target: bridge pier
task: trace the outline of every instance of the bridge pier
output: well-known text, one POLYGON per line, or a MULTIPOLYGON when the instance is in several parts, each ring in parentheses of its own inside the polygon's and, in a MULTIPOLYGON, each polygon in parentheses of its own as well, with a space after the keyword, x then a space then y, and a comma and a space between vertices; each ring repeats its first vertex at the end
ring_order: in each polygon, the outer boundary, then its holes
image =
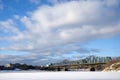
POLYGON ((91 66, 90 71, 95 71, 95 69, 96 68, 92 67, 91 66))

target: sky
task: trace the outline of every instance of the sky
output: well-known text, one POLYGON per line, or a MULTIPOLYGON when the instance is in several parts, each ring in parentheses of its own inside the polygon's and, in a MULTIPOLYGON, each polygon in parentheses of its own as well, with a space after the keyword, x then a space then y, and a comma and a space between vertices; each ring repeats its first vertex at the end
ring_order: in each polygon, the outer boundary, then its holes
POLYGON ((52 62, 58 62, 65 59, 74 60, 79 59, 83 57, 91 55, 100 56, 110 56, 114 57, 116 56, 120 56, 120 4, 120 0, 0 0, 0 64, 2 65, 8 63, 23 63, 35 65, 44 65, 49 64, 52 62))

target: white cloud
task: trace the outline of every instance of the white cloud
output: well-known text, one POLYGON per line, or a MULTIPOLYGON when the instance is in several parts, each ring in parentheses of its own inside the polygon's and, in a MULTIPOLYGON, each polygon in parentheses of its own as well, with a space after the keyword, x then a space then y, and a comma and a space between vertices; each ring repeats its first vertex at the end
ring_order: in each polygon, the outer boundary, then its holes
POLYGON ((119 11, 115 9, 118 4, 117 5, 115 1, 112 5, 110 1, 92 0, 81 0, 79 1, 75 1, 67 2, 59 4, 58 3, 53 6, 49 6, 45 5, 38 8, 38 9, 26 16, 15 16, 16 19, 25 26, 26 29, 24 31, 20 31, 18 27, 17 29, 16 26, 17 26, 21 27, 15 23, 12 23, 16 20, 10 20, 2 22, 0 22, 0 30, 10 33, 11 31, 12 35, 9 37, 0 37, 0 40, 7 40, 13 42, 13 45, 8 45, 10 46, 2 48, 0 49, 9 50, 7 49, 13 50, 24 51, 24 50, 28 51, 32 54, 39 55, 39 57, 55 55, 64 54, 68 53, 72 51, 76 51, 80 53, 82 53, 81 51, 88 53, 92 51, 93 50, 88 50, 76 45, 76 44, 80 44, 91 41, 91 40, 103 38, 109 38, 118 35, 120 35, 120 20, 119 11), (76 46, 71 47, 70 44, 74 44, 76 46))
MULTIPOLYGON (((110 33, 112 34, 118 32, 119 35, 119 25, 116 20, 118 20, 118 13, 115 11, 111 9, 108 9, 108 7, 105 7, 103 3, 99 1, 80 1, 78 2, 72 2, 60 4, 56 4, 56 5, 52 7, 48 6, 43 6, 39 8, 30 15, 33 17, 26 17, 22 18, 27 21, 24 21, 24 22, 30 31, 34 34, 40 37, 37 39, 38 44, 43 46, 56 45, 58 46, 62 44, 70 44, 68 43, 73 42, 80 41, 78 42, 89 41, 89 40, 90 37, 99 36, 103 36, 110 33), (92 32, 89 34, 85 33, 87 32, 92 32), (106 29, 105 32, 102 30, 106 29), (112 28, 112 27, 114 27, 113 31, 112 28), (112 25, 113 24, 115 25, 112 25)), ((93 38, 95 39, 97 37, 93 38)))
POLYGON ((18 33, 18 30, 15 26, 14 28, 14 23, 12 19, 8 19, 7 21, 1 21, 0 24, 0 30, 4 32, 5 33, 10 33, 8 32, 14 33, 18 33))

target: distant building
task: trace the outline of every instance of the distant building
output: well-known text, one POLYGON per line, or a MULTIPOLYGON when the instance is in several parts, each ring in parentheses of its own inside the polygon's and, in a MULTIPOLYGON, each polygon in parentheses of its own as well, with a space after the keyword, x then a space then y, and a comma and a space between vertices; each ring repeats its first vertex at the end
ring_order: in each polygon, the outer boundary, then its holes
POLYGON ((12 64, 6 64, 5 67, 8 68, 12 67, 12 64))

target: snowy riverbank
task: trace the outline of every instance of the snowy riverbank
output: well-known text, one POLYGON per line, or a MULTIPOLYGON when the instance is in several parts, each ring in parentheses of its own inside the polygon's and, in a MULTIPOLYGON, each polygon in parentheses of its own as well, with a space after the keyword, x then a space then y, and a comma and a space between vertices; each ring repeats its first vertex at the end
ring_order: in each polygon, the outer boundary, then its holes
POLYGON ((103 71, 108 72, 106 71, 111 72, 109 71, 114 72, 120 72, 120 61, 116 61, 118 62, 114 62, 105 68, 103 71))

